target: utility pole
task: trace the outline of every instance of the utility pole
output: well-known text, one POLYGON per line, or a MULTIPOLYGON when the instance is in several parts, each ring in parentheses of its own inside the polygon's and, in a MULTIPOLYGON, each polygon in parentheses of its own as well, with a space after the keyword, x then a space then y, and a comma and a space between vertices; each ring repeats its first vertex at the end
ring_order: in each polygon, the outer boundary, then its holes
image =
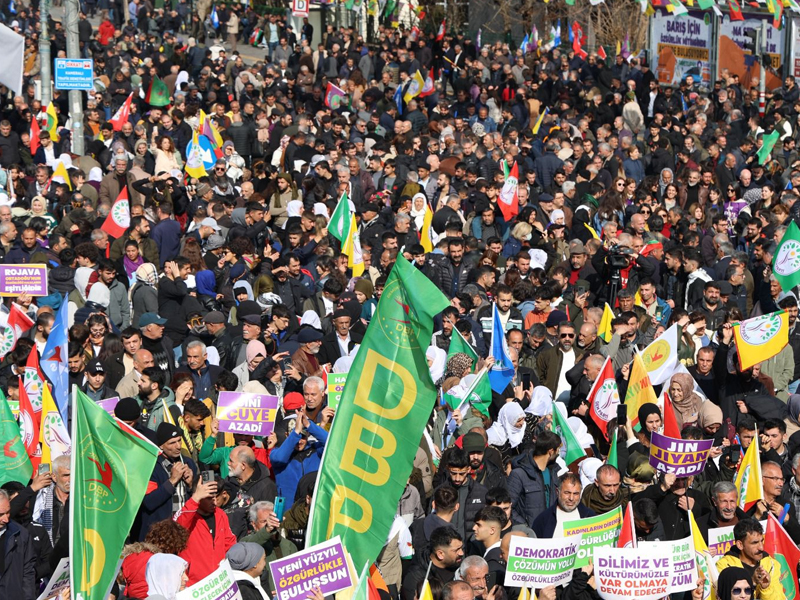
MULTIPOLYGON (((82 90, 69 90, 69 101, 72 130, 72 153, 83 156, 84 152, 82 90)), ((67 59, 81 59, 78 31, 79 10, 79 0, 65 0, 65 26, 67 42, 67 59)))
POLYGON ((760 38, 761 46, 759 49, 759 57, 761 58, 759 88, 759 113, 762 118, 765 114, 766 103, 765 96, 767 62, 766 51, 767 46, 768 24, 765 19, 761 24, 761 34, 760 38))
POLYGON ((39 43, 40 65, 41 87, 41 101, 42 105, 45 109, 52 99, 51 89, 52 81, 52 63, 50 49, 50 45, 48 23, 50 8, 50 0, 41 0, 40 5, 40 34, 39 43))

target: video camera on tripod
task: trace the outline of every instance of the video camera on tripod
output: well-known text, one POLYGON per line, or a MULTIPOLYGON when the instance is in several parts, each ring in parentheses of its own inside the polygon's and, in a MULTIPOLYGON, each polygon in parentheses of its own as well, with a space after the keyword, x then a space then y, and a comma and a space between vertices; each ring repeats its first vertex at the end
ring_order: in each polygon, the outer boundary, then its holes
POLYGON ((608 251, 606 260, 610 270, 610 286, 608 300, 611 307, 615 306, 617 295, 621 287, 622 282, 620 270, 627 268, 630 264, 632 255, 636 253, 632 248, 617 245, 611 247, 608 251))

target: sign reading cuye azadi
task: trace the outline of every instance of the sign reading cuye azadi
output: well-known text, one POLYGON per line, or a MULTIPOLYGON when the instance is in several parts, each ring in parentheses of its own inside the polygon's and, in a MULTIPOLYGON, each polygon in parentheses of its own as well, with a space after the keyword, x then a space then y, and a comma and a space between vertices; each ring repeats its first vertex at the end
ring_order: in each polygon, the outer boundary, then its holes
POLYGON ((429 279, 399 255, 391 271, 369 328, 351 366, 319 471, 307 531, 306 546, 318 544, 338 535, 352 556, 354 565, 371 564, 384 546, 396 513, 397 503, 407 483, 415 454, 437 395, 437 390, 431 378, 425 352, 432 334, 433 317, 449 305, 447 299, 429 279))

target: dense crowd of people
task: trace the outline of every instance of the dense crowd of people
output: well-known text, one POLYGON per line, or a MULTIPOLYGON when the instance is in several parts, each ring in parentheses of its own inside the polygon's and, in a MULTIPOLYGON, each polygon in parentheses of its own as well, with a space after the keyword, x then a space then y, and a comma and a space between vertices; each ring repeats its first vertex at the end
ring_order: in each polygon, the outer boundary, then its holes
MULTIPOLYGON (((336 411, 328 405, 326 376, 348 371, 373 317, 392 268, 402 253, 451 301, 436 319, 426 357, 439 394, 465 398, 478 368, 489 365, 496 306, 515 371, 508 388, 492 394, 487 416, 468 403, 456 410, 439 400, 433 410, 375 574, 381 596, 417 600, 427 573, 434 600, 516 600, 520 589, 503 585, 511 539, 563 537, 564 523, 632 505, 638 540, 676 540, 690 535, 689 510, 705 538, 710 529, 733 526, 734 543, 718 563, 717 598, 783 600, 783 567, 764 551, 762 519, 774 513, 794 542, 800 542, 800 337, 797 294, 783 289, 771 270, 777 247, 792 221, 800 223, 800 160, 796 148, 800 93, 792 76, 769 94, 765 115, 759 115, 755 83, 730 74, 710 84, 687 76, 676 89, 661 86, 648 64, 635 57, 583 57, 559 48, 524 51, 499 42, 478 47, 460 32, 442 37, 382 26, 373 44, 348 26, 294 29, 280 16, 261 17, 236 5, 216 7, 217 29, 209 24, 210 4, 154 8, 148 0, 128 4, 86 1, 79 26, 82 53, 95 59, 97 90, 85 97, 84 155, 74 154, 67 92, 54 90, 55 124, 37 97, 39 5, 0 5, 6 23, 26 37, 24 90, 0 89, 0 259, 5 264, 47 264, 50 295, 8 297, 35 322, 0 364, 0 384, 10 402, 19 401, 20 378, 32 350, 42 352, 62 303, 69 302, 69 380, 93 400, 120 397, 114 414, 162 448, 126 548, 113 598, 174 598, 177 592, 209 575, 226 556, 245 600, 267 600, 276 587, 265 564, 303 549, 316 478, 336 411), (608 358, 624 399, 634 355, 675 324, 679 327, 679 370, 654 392, 667 391, 683 438, 715 440, 703 473, 689 478, 655 472, 648 461, 651 433, 663 430, 664 414, 655 403, 641 406, 638 432, 630 421, 607 424, 617 438, 617 467, 607 463, 610 441, 591 417, 587 397, 608 358), (274 432, 266 438, 219 432, 217 398, 221 391, 268 393, 281 399, 274 432), (750 369, 740 369, 731 325, 779 309, 789 312, 789 345, 750 369), (357 278, 328 225, 343 196, 356 217, 364 270, 357 278), (744 512, 733 479, 751 443, 761 452, 764 498, 744 512), (222 141, 205 175, 198 174, 186 149, 208 120, 222 141), (588 457, 565 465, 565 441, 550 430, 556 406, 588 457), (111 208, 123 192, 129 199, 130 225, 116 237, 109 234, 111 208), (235 49, 248 42, 264 47, 265 58, 248 64, 235 49), (169 91, 168 105, 154 106, 144 100, 160 80, 169 91), (756 154, 772 130, 781 138, 765 161, 756 154), (423 96, 414 92, 416 72, 434 83, 423 96), (511 192, 518 204, 508 219, 498 203, 511 192), (329 84, 340 87, 346 99, 330 109, 329 84), (517 164, 519 183, 510 190, 505 167, 517 164), (608 333, 600 330, 606 302, 614 312, 608 333), (462 336, 475 355, 448 350, 462 336), (132 93, 130 117, 111 123, 132 93), (285 499, 285 514, 275 514, 277 497, 285 499)), ((69 548, 70 459, 61 457, 30 481, 7 482, 0 493, 0 597, 33 600, 69 548)), ((538 590, 539 599, 597 600, 592 565, 576 571, 569 585, 538 590)), ((57 21, 49 29, 52 57, 65 56, 65 32, 57 21)))

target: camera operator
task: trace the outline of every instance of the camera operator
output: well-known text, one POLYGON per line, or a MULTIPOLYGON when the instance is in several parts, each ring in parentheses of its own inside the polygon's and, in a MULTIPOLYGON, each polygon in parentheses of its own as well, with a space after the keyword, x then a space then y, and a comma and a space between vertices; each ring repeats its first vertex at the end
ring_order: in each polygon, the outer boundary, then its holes
POLYGON ((639 255, 633 248, 633 235, 623 233, 618 236, 616 245, 611 245, 607 240, 598 250, 592 260, 592 264, 599 275, 601 283, 598 295, 598 306, 607 301, 612 307, 616 300, 616 294, 623 289, 637 290, 641 279, 654 277, 656 273, 652 262, 639 255))

